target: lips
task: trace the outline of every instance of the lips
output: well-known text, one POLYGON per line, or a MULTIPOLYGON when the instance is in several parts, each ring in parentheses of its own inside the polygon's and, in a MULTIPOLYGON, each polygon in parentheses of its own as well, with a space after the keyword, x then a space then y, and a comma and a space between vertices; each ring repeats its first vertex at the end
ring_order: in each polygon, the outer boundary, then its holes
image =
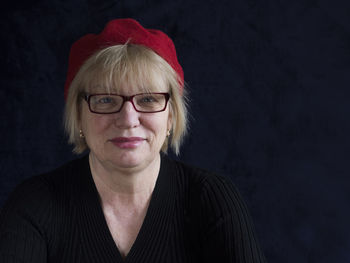
POLYGON ((145 142, 145 139, 141 137, 117 137, 110 140, 115 146, 116 146, 123 149, 132 149, 136 148, 143 143, 144 140, 145 142))

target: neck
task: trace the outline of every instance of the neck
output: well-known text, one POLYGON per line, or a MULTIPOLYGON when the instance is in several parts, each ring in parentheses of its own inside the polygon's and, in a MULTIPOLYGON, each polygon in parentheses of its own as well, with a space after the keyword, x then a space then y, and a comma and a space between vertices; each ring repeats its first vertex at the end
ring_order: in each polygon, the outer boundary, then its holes
POLYGON ((141 170, 122 170, 105 165, 90 153, 89 160, 92 176, 103 203, 112 203, 117 200, 129 203, 136 203, 142 200, 149 200, 155 186, 160 168, 160 155, 147 166, 141 170))

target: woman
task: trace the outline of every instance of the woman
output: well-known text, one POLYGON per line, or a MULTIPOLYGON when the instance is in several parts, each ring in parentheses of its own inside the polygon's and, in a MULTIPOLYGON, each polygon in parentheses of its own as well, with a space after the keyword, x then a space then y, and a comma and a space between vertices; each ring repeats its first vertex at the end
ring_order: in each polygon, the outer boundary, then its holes
POLYGON ((177 60, 173 42, 161 31, 144 28, 133 19, 119 19, 109 22, 99 35, 88 34, 73 44, 70 55, 68 73, 65 89, 66 106, 65 113, 65 128, 76 153, 82 153, 87 150, 89 154, 49 173, 31 178, 17 187, 10 197, 2 211, 0 221, 0 262, 153 262, 263 262, 263 256, 255 239, 246 209, 234 187, 227 179, 167 158, 165 154, 169 145, 177 154, 187 126, 183 71, 177 60))

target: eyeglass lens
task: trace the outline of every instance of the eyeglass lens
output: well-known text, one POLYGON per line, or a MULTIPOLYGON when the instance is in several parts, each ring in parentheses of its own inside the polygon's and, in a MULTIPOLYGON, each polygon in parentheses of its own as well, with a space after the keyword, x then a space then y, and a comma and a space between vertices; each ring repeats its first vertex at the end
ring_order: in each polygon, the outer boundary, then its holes
MULTIPOLYGON (((93 112, 102 113, 109 113, 116 112, 120 111, 123 105, 124 100, 123 96, 116 95, 100 94, 91 95, 89 100, 90 108, 93 112)), ((136 110, 142 112, 155 112, 160 111, 164 109, 167 103, 166 94, 148 93, 143 94, 138 94, 133 96, 132 102, 136 110)))

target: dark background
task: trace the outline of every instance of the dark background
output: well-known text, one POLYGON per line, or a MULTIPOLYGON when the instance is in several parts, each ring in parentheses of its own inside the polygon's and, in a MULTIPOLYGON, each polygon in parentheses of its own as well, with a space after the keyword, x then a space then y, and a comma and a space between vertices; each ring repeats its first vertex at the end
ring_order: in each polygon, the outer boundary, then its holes
POLYGON ((160 29, 170 35, 174 41, 190 92, 191 120, 190 132, 182 149, 181 160, 216 171, 231 178, 240 190, 250 209, 261 244, 270 263, 290 262, 297 263, 350 262, 349 160, 350 154, 349 96, 350 68, 350 4, 319 0, 289 1, 254 0, 222 1, 150 1, 131 0, 117 1, 78 0, 9 2, 6 8, 2 7, 0 22, 1 38, 0 139, 0 207, 14 186, 29 176, 50 170, 75 157, 66 142, 62 127, 63 89, 70 45, 85 33, 98 33, 109 19, 128 17, 136 18, 146 27, 160 29))

